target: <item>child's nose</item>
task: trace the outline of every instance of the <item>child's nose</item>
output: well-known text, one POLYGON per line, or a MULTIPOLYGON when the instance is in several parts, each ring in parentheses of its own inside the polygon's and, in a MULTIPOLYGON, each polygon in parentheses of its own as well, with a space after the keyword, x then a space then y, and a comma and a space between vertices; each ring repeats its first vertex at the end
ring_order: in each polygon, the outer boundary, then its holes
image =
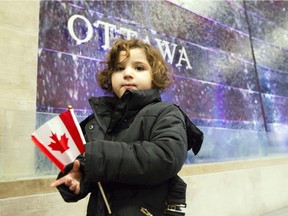
POLYGON ((131 68, 125 68, 124 73, 125 78, 126 76, 131 77, 133 76, 133 69, 131 68))

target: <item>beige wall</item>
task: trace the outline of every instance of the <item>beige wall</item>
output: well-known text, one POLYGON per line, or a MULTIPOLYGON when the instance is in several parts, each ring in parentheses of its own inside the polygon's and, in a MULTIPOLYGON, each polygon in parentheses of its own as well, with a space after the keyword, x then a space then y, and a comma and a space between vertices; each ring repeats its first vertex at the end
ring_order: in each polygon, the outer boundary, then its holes
POLYGON ((0 126, 1 130, 0 137, 0 181, 2 176, 9 177, 20 176, 28 176, 33 174, 34 166, 34 146, 31 144, 29 134, 34 131, 35 123, 36 87, 38 32, 39 2, 34 0, 8 1, 0 0, 0 80, 0 126))
POLYGON ((27 111, 34 111, 36 102, 36 83, 37 61, 38 33, 39 2, 34 0, 8 1, 0 0, 0 37, 1 41, 0 46, 0 84, 1 88, 0 103, 0 109, 27 111))
MULTIPOLYGON (((37 57, 39 2, 31 0, 7 1, 0 0, 0 87, 1 91, 0 98, 0 124, 1 128, 0 141, 0 213, 6 215, 55 215, 55 206, 59 216, 63 210, 70 215, 84 215, 87 200, 72 205, 64 203, 54 189, 49 188, 49 183, 56 177, 33 179, 34 148, 29 136, 34 129, 35 122, 36 90, 37 57), (18 178, 24 176, 33 176, 24 180, 18 178)), ((285 206, 288 202, 288 157, 282 158, 269 158, 250 161, 246 161, 206 164, 186 166, 180 173, 188 184, 187 199, 188 207, 186 216, 215 216, 256 216, 268 211, 285 206)))

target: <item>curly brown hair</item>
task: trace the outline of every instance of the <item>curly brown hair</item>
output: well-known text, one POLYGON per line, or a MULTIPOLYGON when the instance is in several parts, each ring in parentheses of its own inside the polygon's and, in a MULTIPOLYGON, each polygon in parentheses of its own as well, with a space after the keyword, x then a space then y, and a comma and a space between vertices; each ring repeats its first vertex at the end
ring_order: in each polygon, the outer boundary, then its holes
POLYGON ((100 87, 107 92, 112 93, 113 91, 112 87, 111 78, 112 73, 116 70, 116 66, 119 59, 119 55, 121 51, 126 51, 127 59, 130 55, 130 49, 137 48, 143 49, 145 53, 147 59, 152 69, 152 77, 153 87, 158 89, 161 91, 165 91, 170 85, 173 81, 172 71, 169 67, 158 49, 153 46, 149 45, 138 39, 135 38, 130 40, 118 39, 116 41, 108 53, 106 61, 106 65, 105 68, 97 73, 97 80, 100 87))

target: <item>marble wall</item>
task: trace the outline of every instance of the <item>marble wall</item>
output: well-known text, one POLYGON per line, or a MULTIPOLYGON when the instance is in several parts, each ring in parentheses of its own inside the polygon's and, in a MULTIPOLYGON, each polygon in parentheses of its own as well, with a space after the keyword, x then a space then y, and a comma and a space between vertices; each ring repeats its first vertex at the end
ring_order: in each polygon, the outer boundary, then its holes
POLYGON ((0 160, 0 181, 7 179, 19 177, 34 176, 35 170, 34 168, 35 148, 31 143, 29 134, 35 129, 36 115, 37 63, 39 12, 39 1, 0 1, 0 80, 0 160), (20 12, 20 7, 25 9, 20 12))
MULTIPOLYGON (((71 103, 80 117, 88 115, 91 111, 87 101, 89 97, 103 95, 96 83, 95 76, 99 62, 104 60, 106 54, 114 39, 118 37, 128 38, 138 37, 158 47, 174 71, 175 81, 171 88, 162 94, 163 99, 177 104, 185 111, 193 122, 203 130, 205 136, 202 150, 195 158, 190 151, 186 164, 223 161, 253 159, 275 155, 288 154, 288 121, 287 116, 288 112, 287 45, 286 22, 288 2, 270 1, 208 1, 174 1, 161 1, 41 1, 40 6, 38 74, 37 75, 37 111, 49 113, 60 113, 71 103)), ((39 154, 40 167, 46 167, 45 161, 39 154)), ((42 113, 37 119, 38 124, 43 124, 42 113)))

